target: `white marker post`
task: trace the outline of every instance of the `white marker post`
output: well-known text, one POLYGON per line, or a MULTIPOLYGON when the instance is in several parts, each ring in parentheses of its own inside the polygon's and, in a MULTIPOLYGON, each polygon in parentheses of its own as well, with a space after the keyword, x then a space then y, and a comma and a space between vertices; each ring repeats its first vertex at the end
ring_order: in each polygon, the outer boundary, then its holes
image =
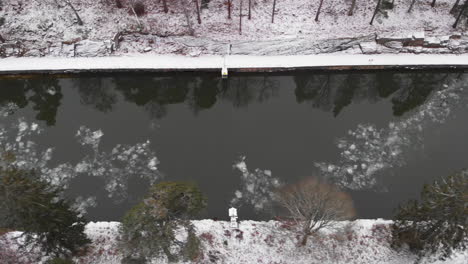
POLYGON ((238 228, 237 217, 238 219, 237 213, 237 209, 233 207, 232 206, 229 210, 229 216, 231 219, 231 228, 236 229, 238 228))
POLYGON ((228 44, 227 47, 227 51, 225 56, 224 57, 223 66, 221 72, 222 78, 227 78, 228 76, 228 69, 226 65, 226 57, 230 55, 231 48, 231 44, 228 44))

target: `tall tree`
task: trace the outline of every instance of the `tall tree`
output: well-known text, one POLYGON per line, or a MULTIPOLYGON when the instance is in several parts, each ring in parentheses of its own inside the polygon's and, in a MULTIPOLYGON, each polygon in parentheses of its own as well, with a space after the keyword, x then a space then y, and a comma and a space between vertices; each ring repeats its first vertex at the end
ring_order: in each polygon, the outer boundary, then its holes
POLYGON ((243 0, 238 0, 240 1, 239 14, 239 33, 241 36, 242 32, 242 10, 243 0))
POLYGON ((393 246, 397 247, 406 244, 421 257, 436 253, 442 253, 442 258, 448 258, 455 249, 467 249, 466 239, 468 234, 468 223, 467 219, 468 211, 468 171, 463 171, 436 181, 430 185, 425 185, 421 193, 421 197, 419 201, 410 201, 399 207, 393 226, 393 246))
POLYGON ((431 4, 431 7, 434 7, 436 2, 436 0, 433 0, 431 4))
POLYGON ((348 12, 348 16, 352 16, 353 15, 356 4, 356 0, 352 0, 350 8, 348 12))
POLYGON ((274 18, 275 14, 276 10, 275 12, 276 6, 276 0, 273 0, 272 16, 272 23, 274 23, 274 18))
POLYGON ((450 13, 453 13, 455 11, 459 4, 460 0, 456 0, 456 1, 452 7, 450 11, 450 13))
POLYGON ((198 0, 194 0, 194 2, 196 6, 197 18, 198 24, 201 24, 201 22, 200 9, 198 0))
POLYGON ((412 1, 407 12, 410 13, 411 13, 411 12, 416 1, 417 0, 412 0, 412 1))
POLYGON ((85 247, 90 241, 84 232, 86 220, 73 210, 71 205, 65 200, 61 198, 62 190, 55 188, 48 183, 43 181, 33 172, 24 171, 13 168, 4 169, 0 167, 0 227, 5 227, 9 229, 24 231, 21 236, 24 239, 20 248, 33 248, 37 246, 47 255, 52 255, 60 257, 73 255, 85 247))
POLYGON ((251 17, 251 1, 253 0, 249 0, 248 5, 248 18, 250 21, 251 17))
POLYGON ((323 3, 323 0, 320 0, 319 6, 316 14, 315 21, 319 21, 319 17, 323 3))
POLYGON ((232 0, 227 0, 227 5, 228 15, 228 19, 231 19, 231 14, 232 4, 232 0))
POLYGON ((456 20, 453 26, 453 28, 456 28, 462 15, 465 11, 468 6, 468 0, 466 0, 456 20))
POLYGON ((381 0, 378 0, 378 3, 377 4, 371 20, 370 23, 370 25, 372 25, 376 15, 377 15, 378 12, 380 8, 381 0))
POLYGON ((168 9, 167 0, 162 0, 163 5, 163 9, 165 13, 168 13, 168 9))
POLYGON ((83 25, 84 24, 76 9, 72 3, 71 4, 71 0, 62 0, 62 2, 63 2, 71 8, 75 15, 77 19, 77 21, 79 25, 83 25))
POLYGON ((199 254, 199 241, 194 235, 194 228, 190 220, 206 207, 206 199, 197 186, 189 183, 179 182, 163 182, 151 187, 149 194, 143 201, 128 212, 123 219, 122 224, 119 230, 122 238, 120 246, 127 259, 135 256, 139 259, 146 260, 163 255, 165 255, 171 263, 178 260, 182 257, 184 261, 193 261, 199 254), (189 238, 185 241, 179 240, 177 235, 185 231, 189 238))

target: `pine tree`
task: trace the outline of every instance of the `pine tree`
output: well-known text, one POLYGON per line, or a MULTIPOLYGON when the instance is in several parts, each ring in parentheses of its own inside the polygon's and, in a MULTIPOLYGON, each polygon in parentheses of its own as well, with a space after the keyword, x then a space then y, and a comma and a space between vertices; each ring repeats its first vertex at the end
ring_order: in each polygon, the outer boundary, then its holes
POLYGON ((149 259, 163 255, 167 257, 169 261, 177 261, 182 257, 185 261, 192 260, 199 254, 200 246, 198 239, 195 235, 194 228, 189 219, 195 216, 206 206, 206 199, 197 187, 192 184, 180 182, 162 182, 152 187, 147 198, 128 212, 123 219, 120 231, 122 238, 121 246, 127 259, 136 258, 142 260, 149 259), (175 231, 180 227, 184 228, 187 231, 188 241, 180 241, 176 238, 175 231))
POLYGON ((60 196, 61 190, 53 187, 47 183, 40 180, 34 173, 20 170, 14 168, 4 169, 0 168, 0 227, 6 228, 12 230, 19 230, 23 231, 22 236, 25 242, 24 246, 39 246, 46 255, 53 255, 59 257, 72 255, 76 253, 90 242, 84 233, 84 228, 87 222, 72 209, 69 203, 60 196))
POLYGON ((420 201, 410 201, 399 207, 393 227, 393 246, 398 247, 405 243, 421 257, 434 253, 441 252, 441 258, 449 257, 454 249, 466 249, 467 244, 468 212, 468 169, 461 172, 439 180, 430 185, 425 185, 423 188, 420 201))

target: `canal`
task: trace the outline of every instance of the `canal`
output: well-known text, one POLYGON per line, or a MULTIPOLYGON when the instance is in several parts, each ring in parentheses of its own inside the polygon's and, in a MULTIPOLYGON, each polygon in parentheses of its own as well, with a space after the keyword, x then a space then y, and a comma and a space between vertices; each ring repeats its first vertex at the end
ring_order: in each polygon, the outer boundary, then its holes
POLYGON ((312 71, 259 74, 236 74, 223 81, 218 74, 205 73, 195 74, 181 73, 165 74, 123 73, 108 75, 46 76, 0 78, 0 149, 17 167, 36 170, 45 179, 66 189, 66 194, 92 220, 119 220, 126 210, 141 200, 151 183, 167 180, 195 182, 208 197, 208 207, 201 217, 225 219, 229 205, 238 206, 240 219, 266 219, 270 217, 269 197, 276 186, 295 182, 307 177, 322 177, 331 180, 352 195, 359 218, 391 218, 394 210, 400 202, 418 197, 423 184, 465 168, 468 164, 468 73, 460 71, 312 71))

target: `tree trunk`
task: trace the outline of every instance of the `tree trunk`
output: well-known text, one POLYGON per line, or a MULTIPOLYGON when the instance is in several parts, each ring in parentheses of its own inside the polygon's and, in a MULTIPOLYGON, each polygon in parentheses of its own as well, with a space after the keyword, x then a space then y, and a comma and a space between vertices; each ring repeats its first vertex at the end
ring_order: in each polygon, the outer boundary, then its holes
POLYGON ((409 8, 407 12, 410 13, 411 13, 411 12, 416 1, 417 0, 412 0, 412 1, 409 8))
POLYGON ((169 13, 168 12, 167 0, 162 0, 163 4, 163 9, 165 13, 169 13))
POLYGON ((242 10, 243 0, 238 0, 240 1, 239 16, 239 33, 241 36, 242 32, 242 10))
POLYGON ((200 9, 199 5, 198 0, 194 0, 196 7, 197 14, 197 18, 198 24, 201 24, 200 9))
POLYGON ((356 2, 356 0, 352 0, 351 6, 348 12, 348 16, 352 16, 355 8, 356 2))
POLYGON ((431 4, 431 7, 434 7, 436 2, 436 0, 433 0, 431 4))
POLYGON ((5 41, 5 40, 0 34, 0 42, 4 43, 5 41))
POLYGON ((189 11, 186 5, 190 3, 187 1, 183 1, 183 11, 187 24, 188 31, 189 35, 193 36, 194 35, 194 31, 191 20, 190 19, 190 15, 189 11))
POLYGON ((64 1, 73 11, 77 19, 79 25, 83 25, 84 24, 79 15, 77 11, 71 3, 70 0, 64 0, 64 1))
POLYGON ((372 25, 375 17, 377 13, 379 10, 381 2, 381 0, 378 0, 377 6, 376 7, 374 13, 370 22, 370 25, 372 25))
POLYGON ((248 18, 250 21, 251 17, 251 1, 253 0, 249 0, 248 5, 248 18))
POLYGON ((228 10, 228 19, 231 19, 231 12, 232 0, 228 0, 227 4, 228 10))
POLYGON ((274 23, 274 19, 276 4, 276 0, 273 0, 272 16, 272 23, 274 23))
POLYGON ((468 0, 465 0, 465 2, 455 22, 453 26, 453 28, 456 28, 462 15, 466 9, 468 5, 468 0))
POLYGON ((455 4, 453 6, 450 11, 450 13, 453 13, 456 9, 459 4, 460 0, 456 0, 455 4))
POLYGON ((310 235, 310 233, 308 232, 304 234, 300 244, 302 246, 306 246, 308 239, 308 238, 310 235))
POLYGON ((320 0, 320 2, 317 12, 315 19, 316 23, 319 19, 319 17, 321 10, 323 2, 323 0, 320 0))

